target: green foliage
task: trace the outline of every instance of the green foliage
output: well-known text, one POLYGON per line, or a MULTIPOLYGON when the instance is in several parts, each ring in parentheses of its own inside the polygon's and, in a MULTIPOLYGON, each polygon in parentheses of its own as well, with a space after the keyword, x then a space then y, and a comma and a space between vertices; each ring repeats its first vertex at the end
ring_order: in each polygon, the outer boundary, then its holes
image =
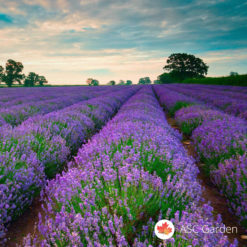
POLYGON ((111 86, 116 85, 116 82, 113 80, 111 80, 108 84, 109 85, 113 85, 111 86))
POLYGON ((156 80, 154 80, 154 84, 162 84, 160 80, 158 79, 156 80))
POLYGON ((17 62, 11 59, 9 59, 6 64, 5 69, 1 66, 0 67, 0 83, 3 82, 9 87, 13 86, 16 81, 20 85, 22 85, 22 81, 24 80, 24 86, 27 87, 31 87, 37 85, 42 86, 46 83, 48 83, 48 82, 44 76, 40 76, 34 72, 30 72, 26 77, 23 73, 22 75, 22 71, 24 67, 22 63, 21 62, 17 62))
POLYGON ((99 81, 95 79, 92 81, 92 85, 95 86, 99 86, 99 81))
POLYGON ((99 86, 99 81, 95 79, 91 78, 88 78, 87 81, 86 81, 89 86, 99 86))
POLYGON ((230 72, 230 76, 238 76, 239 75, 238 72, 232 72, 234 71, 230 72))
POLYGON ((164 66, 164 70, 169 71, 172 78, 177 81, 182 81, 188 78, 199 78, 203 77, 207 74, 208 68, 208 66, 204 63, 202 59, 198 58, 193 55, 185 53, 174 53, 169 56, 167 60, 167 64, 168 65, 164 66))
MULTIPOLYGON (((132 85, 132 81, 131 80, 127 80, 125 84, 125 81, 124 80, 120 80, 118 84, 119 85, 132 85)), ((108 85, 111 85, 109 81, 108 85)), ((115 85, 115 84, 114 83, 114 85, 115 85)))
POLYGON ((39 85, 42 86, 47 83, 48 83, 47 79, 43 76, 39 76, 38 81, 39 85))
POLYGON ((188 136, 189 136, 193 133, 191 132, 200 125, 202 121, 201 119, 196 118, 194 119, 189 119, 191 120, 187 122, 187 121, 182 122, 180 125, 181 130, 183 133, 184 134, 188 136))
POLYGON ((38 82, 39 76, 39 75, 33 72, 30 72, 26 78, 25 78, 24 82, 24 86, 27 87, 32 87, 38 82))
POLYGON ((161 74, 159 77, 158 75, 158 80, 154 80, 156 81, 153 83, 157 84, 175 83, 173 82, 175 82, 175 80, 170 73, 165 73, 161 74))
POLYGON ((199 78, 187 79, 182 82, 182 83, 197 84, 205 84, 220 85, 224 85, 243 86, 247 86, 247 74, 242 74, 244 75, 238 75, 222 77, 213 77, 199 78))
POLYGON ((140 78, 138 84, 151 84, 151 81, 149 77, 143 77, 145 78, 140 78))
POLYGON ((24 77, 24 76, 22 73, 23 68, 24 68, 22 63, 21 62, 17 62, 11 59, 9 59, 6 64, 4 73, 3 70, 2 65, 0 71, 2 71, 1 76, 1 80, 6 83, 7 86, 10 87, 16 82, 18 82, 20 85, 22 81, 24 77))
POLYGON ((169 112, 171 116, 174 116, 175 112, 184 107, 186 107, 194 104, 188 102, 178 101, 173 107, 169 109, 169 112))

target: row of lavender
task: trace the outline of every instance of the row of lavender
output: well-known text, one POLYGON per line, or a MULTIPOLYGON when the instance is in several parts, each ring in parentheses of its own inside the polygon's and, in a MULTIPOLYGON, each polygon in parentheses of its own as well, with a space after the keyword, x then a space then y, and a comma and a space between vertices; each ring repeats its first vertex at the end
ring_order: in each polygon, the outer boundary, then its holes
POLYGON ((135 88, 127 88, 119 92, 109 93, 103 96, 78 103, 64 109, 41 116, 34 117, 27 120, 20 125, 8 132, 1 141, 0 146, 0 213, 1 217, 0 222, 0 238, 4 237, 7 225, 21 214, 32 201, 39 191, 45 184, 47 178, 51 178, 62 169, 67 160, 74 154, 81 145, 84 142, 90 137, 113 115, 123 102, 127 100, 137 89, 135 88))
POLYGON ((231 245, 223 234, 204 234, 201 226, 215 227, 223 226, 219 217, 217 221, 213 220, 212 209, 208 204, 201 205, 201 188, 196 178, 198 170, 194 162, 187 154, 180 142, 181 136, 170 127, 166 121, 163 111, 154 95, 151 86, 142 89, 125 103, 118 113, 105 127, 80 149, 74 163, 71 163, 68 172, 58 175, 55 179, 50 181, 43 192, 45 216, 40 218, 37 228, 37 236, 27 236, 24 242, 24 246, 86 246, 90 247, 111 246, 137 246, 141 247, 148 246, 164 246, 154 235, 154 225, 160 218, 170 218, 175 225, 176 229, 174 237, 167 242, 165 246, 237 246, 236 242, 231 245), (197 225, 197 233, 184 233, 182 227, 191 224, 197 225))
POLYGON ((88 91, 101 91, 108 87, 102 87, 94 88, 87 86, 79 86, 77 87, 50 87, 28 88, 2 88, 0 91, 0 108, 4 103, 19 104, 23 102, 27 102, 26 98, 27 99, 31 96, 36 96, 36 98, 43 99, 50 99, 58 97, 59 95, 64 96, 68 94, 73 95, 78 95, 78 93, 88 91), (17 101, 15 100, 19 100, 19 102, 17 101))
MULTIPOLYGON (((43 88, 20 88, 13 90, 15 91, 8 89, 10 88, 1 89, 0 92, 0 109, 3 108, 8 108, 14 106, 19 105, 30 102, 34 102, 44 100, 50 100, 61 97, 74 96, 78 96, 87 92, 93 92, 93 88, 87 87, 77 87, 79 88, 72 87, 50 88, 45 87, 43 88)), ((94 91, 98 91, 98 90, 94 90, 94 91)))
POLYGON ((238 216, 242 225, 247 228, 247 146, 247 124, 245 120, 232 116, 218 110, 212 109, 208 105, 202 104, 192 98, 178 93, 169 89, 165 86, 155 86, 156 92, 159 97, 161 104, 174 114, 175 108, 175 119, 180 126, 183 133, 187 135, 192 135, 192 139, 201 161, 205 164, 204 167, 205 172, 218 187, 221 193, 227 198, 230 210, 238 216))
POLYGON ((195 98, 220 109, 228 113, 242 118, 247 119, 247 94, 239 92, 239 93, 234 92, 220 91, 212 89, 208 89, 200 85, 195 85, 179 84, 171 84, 173 85, 168 85, 167 88, 174 90, 185 95, 194 97, 195 98))
MULTIPOLYGON (((247 91, 247 88, 244 86, 238 86, 222 85, 200 85, 203 86, 206 88, 209 88, 218 90, 223 91, 230 92, 245 93, 246 95, 247 91)), ((191 84, 190 86, 192 86, 191 84)))
MULTIPOLYGON (((32 92, 32 90, 27 91, 23 89, 19 89, 20 91, 20 95, 22 95, 23 91, 27 94, 20 97, 16 94, 15 100, 6 102, 0 104, 0 126, 9 126, 16 126, 30 117, 41 114, 46 114, 46 113, 61 109, 68 106, 83 100, 89 99, 97 96, 108 91, 112 91, 112 88, 107 87, 103 87, 99 89, 93 89, 89 87, 81 87, 76 90, 72 86, 72 89, 68 88, 58 88, 56 92, 56 90, 48 90, 49 88, 40 92, 35 87, 32 92)), ((115 90, 120 90, 117 87, 113 89, 115 90)))
MULTIPOLYGON (((234 88, 236 87, 226 86, 222 86, 220 87, 216 85, 211 86, 207 85, 202 85, 182 84, 182 87, 185 88, 192 90, 203 90, 203 92, 204 92, 212 93, 213 90, 213 92, 223 96, 227 96, 232 98, 243 99, 247 100, 247 89, 244 87, 239 87, 239 89, 234 88)), ((177 83, 176 85, 178 85, 177 83)))

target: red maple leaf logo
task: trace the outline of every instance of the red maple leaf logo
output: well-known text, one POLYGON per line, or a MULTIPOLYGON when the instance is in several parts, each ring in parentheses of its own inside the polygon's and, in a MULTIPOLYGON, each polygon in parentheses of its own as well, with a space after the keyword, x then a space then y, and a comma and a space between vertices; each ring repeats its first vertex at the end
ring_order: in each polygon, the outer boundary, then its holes
POLYGON ((172 228, 170 228, 167 222, 166 222, 161 225, 163 226, 157 226, 157 229, 160 234, 166 234, 167 235, 171 233, 172 232, 172 228))

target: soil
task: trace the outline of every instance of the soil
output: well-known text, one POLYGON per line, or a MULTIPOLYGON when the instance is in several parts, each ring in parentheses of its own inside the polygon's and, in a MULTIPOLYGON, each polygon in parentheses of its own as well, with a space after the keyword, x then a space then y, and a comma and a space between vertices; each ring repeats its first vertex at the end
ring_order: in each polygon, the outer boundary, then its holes
MULTIPOLYGON (((222 220, 226 227, 237 227, 238 231, 237 233, 226 234, 231 242, 233 242, 235 238, 238 240, 240 247, 247 247, 247 239, 243 239, 247 235, 246 231, 240 226, 237 220, 236 216, 230 213, 227 207, 227 202, 226 198, 221 195, 214 184, 210 181, 209 177, 206 177, 204 173, 202 168, 203 164, 197 161, 196 163, 199 169, 198 179, 200 183, 203 188, 203 192, 202 195, 205 200, 205 203, 209 201, 214 210, 214 215, 221 214, 222 220)), ((184 136, 182 143, 186 150, 187 150, 188 154, 196 159, 197 155, 191 140, 186 136, 184 136)), ((175 129, 180 130, 174 118, 171 118, 167 113, 166 117, 169 124, 175 129)))
POLYGON ((33 235, 35 230, 35 223, 38 222, 38 217, 39 213, 44 214, 44 213, 41 206, 42 204, 40 200, 40 197, 36 197, 33 202, 31 206, 24 212, 24 214, 15 221, 11 223, 10 227, 8 228, 7 237, 7 241, 6 246, 9 247, 13 247, 17 245, 21 245, 23 241, 23 237, 24 237, 28 234, 29 234, 33 235))

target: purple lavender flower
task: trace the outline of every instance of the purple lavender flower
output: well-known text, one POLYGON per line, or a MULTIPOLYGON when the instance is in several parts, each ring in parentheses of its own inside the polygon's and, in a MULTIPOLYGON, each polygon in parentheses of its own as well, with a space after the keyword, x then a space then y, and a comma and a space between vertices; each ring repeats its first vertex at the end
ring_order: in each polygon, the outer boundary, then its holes
MULTIPOLYGON (((197 179, 198 170, 193 159, 188 156, 180 141, 182 137, 169 126, 154 94, 151 87, 144 87, 124 104, 116 115, 98 134, 94 135, 90 141, 82 146, 75 158, 75 163, 67 172, 59 175, 48 183, 44 192, 47 213, 44 220, 40 219, 38 226, 39 238, 33 238, 28 236, 24 242, 32 246, 49 244, 87 246, 159 246, 157 239, 154 235, 153 228, 159 217, 165 217, 169 212, 170 218, 178 225, 184 223, 188 215, 189 221, 198 225, 207 224, 211 226, 219 226, 222 222, 214 220, 211 207, 205 205, 200 210, 201 196, 201 188, 197 179)), ((197 243, 202 246, 213 244, 224 246, 231 246, 224 234, 216 234, 212 236, 207 236, 202 232, 192 236, 197 243)), ((187 234, 176 234, 174 238, 174 244, 192 245, 191 235, 187 234)))
POLYGON ((233 158, 225 161, 219 164, 217 170, 212 170, 210 174, 213 182, 217 185, 220 190, 222 194, 226 196, 228 200, 228 203, 232 212, 236 214, 239 218, 243 226, 247 227, 247 190, 246 192, 247 184, 247 157, 245 153, 244 155, 233 158))

